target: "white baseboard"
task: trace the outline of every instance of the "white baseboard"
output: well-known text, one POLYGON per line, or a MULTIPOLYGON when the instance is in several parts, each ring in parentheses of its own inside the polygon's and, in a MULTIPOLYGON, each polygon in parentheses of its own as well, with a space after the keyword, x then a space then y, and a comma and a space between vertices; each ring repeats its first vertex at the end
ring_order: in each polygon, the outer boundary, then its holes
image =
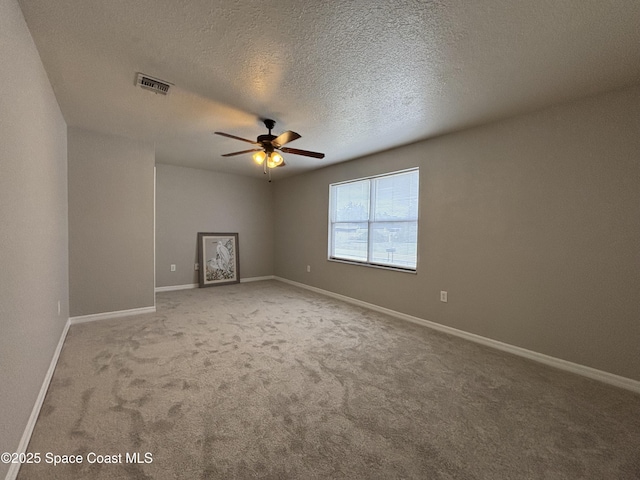
POLYGON ((155 287, 155 291, 156 293, 161 292, 173 291, 190 289, 194 289, 199 287, 199 284, 185 284, 181 285, 167 286, 159 287, 155 287))
POLYGON ((126 310, 116 311, 72 317, 69 320, 71 325, 82 323, 129 316, 156 312, 156 306, 151 307, 145 307, 126 310))
POLYGON ((634 392, 640 393, 640 381, 638 381, 547 355, 508 344, 502 342, 416 317, 363 301, 308 285, 275 276, 273 279, 312 291, 385 314, 404 320, 421 325, 477 343, 535 361, 553 367, 570 372, 634 392))
MULTIPOLYGON (((65 340, 71 323, 69 318, 64 327, 54 353, 37 398, 19 444, 15 452, 19 454, 26 453, 31 437, 52 378, 65 340)), ((11 463, 5 479, 6 480, 15 480, 19 472, 20 464, 16 463, 11 463)))
MULTIPOLYGON (((164 292, 182 290, 199 288, 199 284, 185 284, 183 285, 167 286, 159 287, 155 287, 155 293, 164 292)), ((271 276, 266 276, 243 278, 240 279, 240 283, 256 282, 257 281, 273 280, 275 276, 269 275, 271 276)))
POLYGON ((272 280, 276 278, 272 275, 268 276, 252 277, 241 279, 240 278, 240 283, 244 283, 260 281, 272 280))

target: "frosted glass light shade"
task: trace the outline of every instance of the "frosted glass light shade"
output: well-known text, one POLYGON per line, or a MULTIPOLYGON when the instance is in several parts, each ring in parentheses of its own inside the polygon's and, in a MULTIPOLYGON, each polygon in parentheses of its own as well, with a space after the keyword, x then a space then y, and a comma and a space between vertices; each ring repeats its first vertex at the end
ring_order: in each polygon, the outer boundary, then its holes
POLYGON ((267 166, 270 168, 275 168, 282 164, 284 160, 282 156, 278 153, 277 152, 272 152, 267 160, 267 166))
POLYGON ((253 154, 253 158, 256 163, 260 165, 263 163, 266 157, 266 153, 264 151, 260 151, 253 154))

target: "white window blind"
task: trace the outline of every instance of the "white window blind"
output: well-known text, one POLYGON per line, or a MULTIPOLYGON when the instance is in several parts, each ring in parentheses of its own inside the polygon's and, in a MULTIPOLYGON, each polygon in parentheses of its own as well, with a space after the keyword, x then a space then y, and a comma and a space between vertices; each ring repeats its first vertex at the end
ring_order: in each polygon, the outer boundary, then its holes
POLYGON ((417 267, 417 240, 419 175, 418 169, 405 171, 330 185, 329 238, 329 258, 415 271, 417 267))

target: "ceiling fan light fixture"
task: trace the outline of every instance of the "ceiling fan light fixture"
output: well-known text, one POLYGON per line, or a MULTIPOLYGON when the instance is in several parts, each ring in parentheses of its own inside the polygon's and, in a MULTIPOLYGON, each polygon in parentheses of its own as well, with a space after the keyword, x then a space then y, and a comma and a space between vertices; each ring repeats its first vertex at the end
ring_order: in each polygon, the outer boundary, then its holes
POLYGON ((286 147, 283 146, 301 137, 298 133, 291 131, 287 131, 277 136, 271 134, 276 122, 271 119, 264 119, 264 123, 270 133, 263 135, 259 135, 255 141, 218 131, 214 132, 215 134, 252 144, 255 148, 221 155, 224 157, 229 157, 254 152, 252 156, 255 163, 262 166, 265 174, 269 174, 269 181, 271 181, 271 169, 284 166, 286 165, 284 159, 281 154, 274 150, 279 150, 285 153, 322 159, 325 155, 322 153, 286 147))
POLYGON ((267 160, 267 166, 270 168, 275 168, 281 165, 284 161, 283 157, 278 153, 276 152, 272 152, 269 156, 267 160))
POLYGON ((259 165, 263 165, 261 164, 265 161, 266 155, 267 154, 263 151, 260 151, 255 153, 254 152, 253 157, 254 161, 259 165))

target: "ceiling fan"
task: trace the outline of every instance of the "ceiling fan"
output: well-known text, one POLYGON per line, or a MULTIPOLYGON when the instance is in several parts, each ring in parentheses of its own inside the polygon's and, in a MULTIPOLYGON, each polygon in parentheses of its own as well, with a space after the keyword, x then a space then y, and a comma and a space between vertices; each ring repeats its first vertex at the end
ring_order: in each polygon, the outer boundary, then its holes
POLYGON ((252 149, 235 152, 221 155, 224 157, 228 157, 248 153, 255 152, 253 156, 254 161, 264 167, 264 173, 270 173, 270 170, 285 165, 284 159, 276 150, 286 153, 305 156, 322 159, 325 155, 321 153, 285 147, 284 145, 301 137, 298 133, 291 131, 286 131, 278 136, 272 135, 271 131, 274 127, 276 122, 271 119, 265 119, 264 123, 269 133, 264 135, 259 135, 256 141, 221 132, 213 132, 216 134, 253 144, 257 147, 252 149))

